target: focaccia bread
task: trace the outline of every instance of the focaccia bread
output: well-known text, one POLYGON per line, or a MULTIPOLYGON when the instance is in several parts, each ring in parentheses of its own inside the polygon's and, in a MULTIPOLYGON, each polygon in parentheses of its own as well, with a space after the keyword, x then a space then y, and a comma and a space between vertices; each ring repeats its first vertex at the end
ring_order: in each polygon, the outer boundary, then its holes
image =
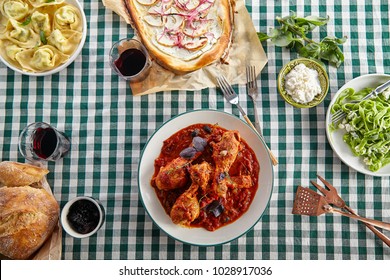
POLYGON ((230 45, 233 26, 233 10, 234 0, 124 0, 128 11, 131 18, 132 24, 141 40, 148 50, 150 55, 162 66, 176 73, 180 74, 193 71, 213 63, 223 58, 227 55, 230 45))
POLYGON ((45 190, 41 188, 35 188, 28 186, 21 186, 17 187, 0 187, 0 254, 12 259, 27 259, 42 246, 45 241, 52 233, 58 221, 59 213, 59 206, 54 197, 45 190))
POLYGON ((0 163, 0 187, 3 186, 13 187, 14 186, 23 186, 30 185, 39 181, 49 172, 47 169, 32 165, 28 164, 21 163, 15 162, 5 161, 0 163))

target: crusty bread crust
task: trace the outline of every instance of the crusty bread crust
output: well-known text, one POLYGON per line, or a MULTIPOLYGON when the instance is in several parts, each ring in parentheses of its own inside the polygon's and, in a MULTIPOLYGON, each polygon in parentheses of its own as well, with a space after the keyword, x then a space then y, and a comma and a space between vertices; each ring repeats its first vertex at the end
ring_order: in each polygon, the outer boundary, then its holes
POLYGON ((59 213, 59 207, 54 197, 42 188, 35 188, 28 186, 21 186, 17 187, 4 187, 0 188, 0 254, 12 259, 27 259, 36 251, 37 251, 52 233, 58 221, 59 213))
POLYGON ((221 35, 213 45, 213 46, 202 54, 190 60, 185 60, 168 54, 156 46, 152 41, 152 36, 155 36, 153 28, 144 21, 145 14, 139 14, 137 7, 136 0, 124 0, 134 28, 135 28, 140 39, 148 50, 151 57, 155 59, 162 66, 176 73, 181 74, 194 71, 217 61, 222 58, 230 46, 232 30, 233 28, 233 0, 215 0, 214 5, 218 5, 218 13, 213 24, 219 24, 221 31, 221 35))
POLYGON ((47 169, 32 165, 28 164, 8 161, 0 162, 0 186, 6 186, 10 187, 15 186, 25 186, 30 185, 39 181, 49 172, 47 169))

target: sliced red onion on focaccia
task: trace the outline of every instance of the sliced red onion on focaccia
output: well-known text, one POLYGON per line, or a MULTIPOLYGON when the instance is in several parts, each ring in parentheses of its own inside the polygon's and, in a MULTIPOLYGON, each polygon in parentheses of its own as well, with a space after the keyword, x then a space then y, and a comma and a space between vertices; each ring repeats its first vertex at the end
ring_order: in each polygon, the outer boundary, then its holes
POLYGON ((198 21, 188 22, 187 21, 185 26, 183 29, 183 33, 188 36, 193 37, 199 37, 205 34, 210 30, 210 26, 209 25, 213 23, 209 20, 200 20, 198 21))
POLYGON ((125 0, 127 8, 132 20, 133 25, 142 41, 152 57, 160 64, 164 67, 176 73, 182 74, 193 71, 220 60, 225 61, 225 56, 230 45, 233 23, 233 14, 234 0, 125 0))

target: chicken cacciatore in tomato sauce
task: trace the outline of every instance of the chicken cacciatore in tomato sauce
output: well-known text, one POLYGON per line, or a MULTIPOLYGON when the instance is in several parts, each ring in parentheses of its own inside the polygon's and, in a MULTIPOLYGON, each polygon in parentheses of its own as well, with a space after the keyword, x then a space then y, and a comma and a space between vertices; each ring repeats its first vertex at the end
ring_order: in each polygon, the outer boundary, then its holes
POLYGON ((252 202, 258 187, 258 178, 260 167, 254 152, 240 135, 238 131, 225 129, 217 125, 199 123, 187 127, 178 131, 163 142, 161 153, 154 163, 155 169, 151 183, 165 211, 171 218, 174 223, 186 227, 201 227, 213 231, 236 220, 246 212, 252 202))

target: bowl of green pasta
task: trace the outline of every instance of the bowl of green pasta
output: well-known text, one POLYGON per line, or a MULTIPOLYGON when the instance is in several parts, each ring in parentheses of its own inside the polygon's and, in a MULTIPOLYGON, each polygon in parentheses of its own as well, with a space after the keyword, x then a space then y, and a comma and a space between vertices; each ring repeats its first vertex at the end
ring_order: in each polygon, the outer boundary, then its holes
POLYGON ((81 5, 77 0, 0 0, 0 60, 9 68, 19 73, 31 76, 47 76, 58 72, 66 68, 77 58, 81 51, 85 42, 87 33, 87 27, 85 14, 81 5))
POLYGON ((390 175, 390 88, 388 88, 378 95, 363 99, 377 87, 390 80, 390 75, 384 74, 366 74, 353 79, 340 88, 333 98, 328 109, 326 119, 326 132, 328 140, 333 150, 344 163, 358 172, 368 175, 382 177, 390 175), (345 113, 345 117, 336 123, 332 123, 332 116, 336 114, 340 109, 345 113))

